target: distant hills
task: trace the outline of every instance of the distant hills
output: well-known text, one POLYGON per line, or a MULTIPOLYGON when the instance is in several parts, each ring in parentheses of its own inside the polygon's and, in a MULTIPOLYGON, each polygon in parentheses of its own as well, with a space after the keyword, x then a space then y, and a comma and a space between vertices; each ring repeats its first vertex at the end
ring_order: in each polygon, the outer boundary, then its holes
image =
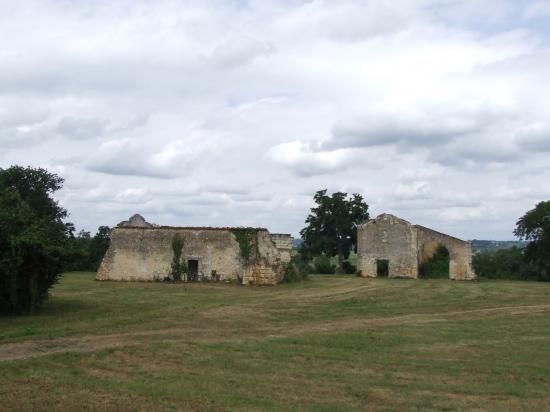
MULTIPOLYGON (((475 239, 471 241, 474 253, 485 251, 488 251, 511 248, 515 246, 521 248, 525 247, 528 242, 526 241, 508 241, 486 240, 481 240, 475 239)), ((293 246, 296 248, 300 246, 304 241, 300 238, 295 238, 293 241, 293 246)))

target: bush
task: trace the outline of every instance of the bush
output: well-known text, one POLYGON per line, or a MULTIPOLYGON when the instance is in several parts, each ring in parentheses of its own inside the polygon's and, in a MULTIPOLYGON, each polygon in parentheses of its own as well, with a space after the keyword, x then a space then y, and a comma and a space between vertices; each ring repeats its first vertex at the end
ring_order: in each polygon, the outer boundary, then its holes
POLYGON ((315 273, 322 274, 334 274, 337 266, 331 263, 331 259, 327 256, 326 255, 322 255, 317 257, 313 260, 313 266, 315 273))
POLYGON ((550 277, 545 277, 534 265, 527 262, 524 257, 523 250, 517 247, 492 251, 486 251, 478 253, 473 256, 473 266, 476 273, 479 277, 491 279, 524 280, 533 280, 550 281, 550 277))
POLYGON ((47 298, 49 289, 53 286, 62 271, 65 239, 70 227, 62 221, 68 213, 51 198, 52 193, 60 189, 63 181, 61 178, 42 169, 25 168, 16 166, 0 170, 0 313, 13 314, 30 311, 36 308, 47 298))
POLYGON ((449 252, 445 246, 440 245, 436 250, 433 256, 425 262, 421 264, 419 269, 420 277, 425 278, 449 278, 449 261, 450 263, 449 252))
POLYGON ((285 265, 285 269, 284 273, 283 282, 288 283, 293 283, 308 280, 309 276, 309 267, 305 261, 298 259, 293 259, 285 265))
POLYGON ((344 261, 343 264, 343 268, 345 273, 348 274, 356 274, 357 272, 357 267, 349 262, 350 261, 344 261))

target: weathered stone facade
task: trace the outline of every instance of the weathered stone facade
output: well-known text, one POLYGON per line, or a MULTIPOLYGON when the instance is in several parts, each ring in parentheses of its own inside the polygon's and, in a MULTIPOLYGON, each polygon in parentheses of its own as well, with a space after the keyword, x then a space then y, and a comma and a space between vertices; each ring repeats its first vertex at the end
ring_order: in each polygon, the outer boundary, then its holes
POLYGON ((358 227, 358 269, 363 277, 377 277, 377 261, 388 260, 388 277, 393 278, 419 278, 419 265, 431 257, 439 245, 445 246, 449 252, 450 259, 449 268, 449 278, 456 280, 470 280, 477 279, 472 267, 472 249, 470 243, 419 225, 413 225, 406 221, 389 214, 382 214, 375 219, 369 221, 358 227))
POLYGON ((197 270, 198 279, 215 279, 223 281, 238 281, 244 284, 267 285, 274 285, 282 280, 286 255, 281 254, 267 229, 260 228, 248 229, 252 234, 253 247, 247 264, 242 257, 240 247, 233 232, 243 228, 174 227, 152 226, 131 226, 124 222, 111 232, 111 243, 97 273, 97 280, 144 281, 162 280, 170 275, 173 252, 171 247, 174 236, 178 235, 183 239, 182 262, 187 262, 189 270, 197 270))
POLYGON ((271 238, 281 255, 281 258, 283 262, 287 263, 291 261, 293 249, 293 237, 289 234, 271 234, 271 238))

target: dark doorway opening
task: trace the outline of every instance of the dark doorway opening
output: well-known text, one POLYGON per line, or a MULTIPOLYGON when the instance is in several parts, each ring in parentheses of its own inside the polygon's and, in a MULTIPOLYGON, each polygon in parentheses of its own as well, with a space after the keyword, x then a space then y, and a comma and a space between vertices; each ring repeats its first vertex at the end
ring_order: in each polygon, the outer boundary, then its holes
POLYGON ((376 261, 377 267, 377 277, 388 277, 389 275, 389 260, 385 259, 380 259, 376 261))
POLYGON ((197 281, 198 279, 198 260, 193 260, 191 259, 187 261, 187 270, 188 268, 187 275, 188 281, 197 281))

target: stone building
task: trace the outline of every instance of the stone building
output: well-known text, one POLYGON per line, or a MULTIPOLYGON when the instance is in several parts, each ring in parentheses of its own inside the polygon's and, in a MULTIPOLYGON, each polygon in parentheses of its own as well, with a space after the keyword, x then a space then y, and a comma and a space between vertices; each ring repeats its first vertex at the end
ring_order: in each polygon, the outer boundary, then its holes
POLYGON ((472 267, 472 249, 470 243, 419 225, 414 225, 404 220, 389 214, 383 214, 374 219, 366 222, 358 227, 357 243, 358 253, 358 269, 363 277, 376 277, 381 275, 381 270, 386 270, 389 278, 419 278, 419 266, 430 258, 441 244, 449 251, 449 278, 455 280, 470 280, 477 279, 472 267))
POLYGON ((267 285, 274 285, 282 280, 285 263, 290 261, 292 245, 291 235, 276 234, 272 235, 265 228, 223 228, 201 227, 173 227, 152 225, 139 215, 135 215, 127 221, 121 222, 111 233, 111 243, 103 259, 97 274, 97 280, 142 281, 163 280, 170 275, 173 256, 172 240, 177 234, 183 240, 182 263, 187 266, 188 278, 195 280, 206 280, 237 281, 244 284, 267 285), (243 256, 242 246, 236 236, 240 232, 247 233, 250 250, 248 257, 243 256))

